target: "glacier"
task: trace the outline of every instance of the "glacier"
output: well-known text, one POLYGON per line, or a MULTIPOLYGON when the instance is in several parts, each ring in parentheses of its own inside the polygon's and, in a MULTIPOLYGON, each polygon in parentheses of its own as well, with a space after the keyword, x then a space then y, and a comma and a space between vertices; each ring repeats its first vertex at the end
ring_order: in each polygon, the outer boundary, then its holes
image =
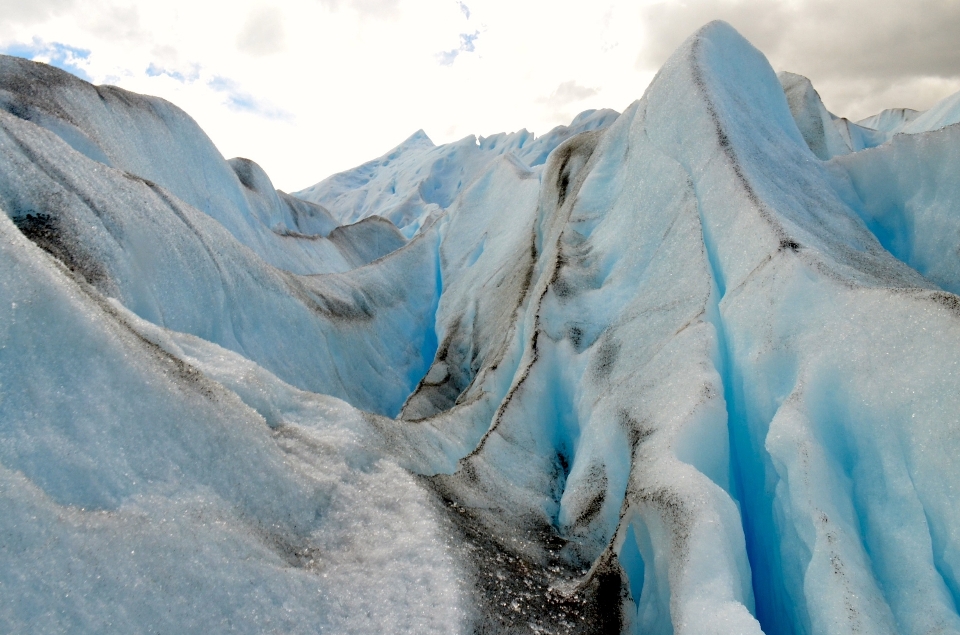
POLYGON ((6 632, 563 633, 960 634, 960 169, 960 100, 954 94, 924 113, 897 108, 854 123, 827 110, 808 78, 772 69, 764 56, 725 22, 711 22, 674 51, 640 99, 622 111, 592 110, 539 137, 526 130, 436 145, 421 131, 378 158, 292 194, 279 191, 253 160, 224 158, 189 115, 164 100, 88 83, 42 64, 0 55, 0 525, 0 629, 6 632))

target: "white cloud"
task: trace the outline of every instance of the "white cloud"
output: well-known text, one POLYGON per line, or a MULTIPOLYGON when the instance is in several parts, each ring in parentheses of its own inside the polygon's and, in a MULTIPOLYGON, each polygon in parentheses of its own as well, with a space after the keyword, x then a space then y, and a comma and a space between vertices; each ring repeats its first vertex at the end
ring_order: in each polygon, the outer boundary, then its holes
POLYGON ((600 91, 596 88, 592 88, 579 85, 576 81, 572 80, 562 83, 556 88, 550 97, 544 99, 545 102, 557 105, 565 105, 581 101, 595 95, 600 91))
POLYGON ((572 119, 578 112, 582 111, 581 103, 590 98, 595 96, 601 91, 597 88, 593 88, 581 85, 574 80, 569 80, 559 84, 549 96, 540 98, 536 102, 548 105, 550 116, 556 121, 565 123, 572 119))
POLYGON ((475 51, 475 41, 480 35, 478 30, 471 34, 465 33, 460 33, 460 47, 442 52, 437 55, 439 61, 441 65, 448 66, 454 63, 455 59, 462 53, 470 53, 475 51))
POLYGON ((69 10, 74 0, 0 0, 0 35, 14 24, 30 24, 44 20, 54 13, 69 10))
POLYGON ((277 7, 262 7, 252 12, 246 22, 236 40, 237 48, 242 52, 257 56, 276 54, 283 51, 285 35, 282 11, 277 7))
POLYGON ((105 7, 93 13, 82 16, 84 27, 93 35, 101 39, 136 43, 150 36, 149 32, 142 27, 140 19, 140 11, 136 5, 124 6, 113 6, 105 7))
POLYGON ((399 0, 319 0, 321 4, 330 9, 336 10, 344 6, 350 7, 360 14, 361 16, 379 18, 390 17, 396 15, 399 3, 399 0))

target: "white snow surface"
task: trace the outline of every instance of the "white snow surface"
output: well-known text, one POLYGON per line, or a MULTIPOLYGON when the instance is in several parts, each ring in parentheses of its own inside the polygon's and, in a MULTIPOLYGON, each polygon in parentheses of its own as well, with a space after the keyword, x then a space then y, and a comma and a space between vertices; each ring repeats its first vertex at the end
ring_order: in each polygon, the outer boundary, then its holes
POLYGON ((0 430, 0 630, 9 632, 574 633, 960 634, 960 297, 960 124, 950 125, 955 98, 923 114, 893 110, 856 124, 830 114, 806 77, 773 71, 764 56, 723 21, 698 30, 672 55, 643 95, 621 113, 593 110, 538 139, 526 131, 436 146, 420 131, 380 158, 289 197, 274 191, 262 169, 242 158, 225 162, 187 116, 165 102, 86 84, 45 67, 0 57, 0 430))

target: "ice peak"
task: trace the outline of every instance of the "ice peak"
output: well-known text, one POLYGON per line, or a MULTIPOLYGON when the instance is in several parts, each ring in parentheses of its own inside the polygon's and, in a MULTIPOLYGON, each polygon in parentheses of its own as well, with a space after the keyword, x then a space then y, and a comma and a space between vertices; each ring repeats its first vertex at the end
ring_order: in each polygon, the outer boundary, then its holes
POLYGON ((435 145, 423 129, 419 129, 411 135, 397 146, 397 148, 432 147, 435 145))

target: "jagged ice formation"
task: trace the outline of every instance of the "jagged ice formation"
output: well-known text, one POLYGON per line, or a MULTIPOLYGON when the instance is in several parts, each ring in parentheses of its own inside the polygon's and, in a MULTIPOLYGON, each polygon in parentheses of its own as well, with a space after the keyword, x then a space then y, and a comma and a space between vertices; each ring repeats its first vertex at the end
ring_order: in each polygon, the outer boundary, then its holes
POLYGON ((292 195, 276 191, 264 171, 248 159, 225 160, 188 115, 162 100, 89 84, 41 64, 0 56, 0 472, 0 629, 11 632, 564 633, 960 633, 960 297, 960 101, 953 95, 925 113, 892 109, 857 123, 831 115, 806 77, 772 71, 764 56, 725 23, 715 21, 691 36, 669 59, 641 98, 622 113, 592 110, 539 138, 526 131, 436 146, 420 131, 384 156, 292 195))

